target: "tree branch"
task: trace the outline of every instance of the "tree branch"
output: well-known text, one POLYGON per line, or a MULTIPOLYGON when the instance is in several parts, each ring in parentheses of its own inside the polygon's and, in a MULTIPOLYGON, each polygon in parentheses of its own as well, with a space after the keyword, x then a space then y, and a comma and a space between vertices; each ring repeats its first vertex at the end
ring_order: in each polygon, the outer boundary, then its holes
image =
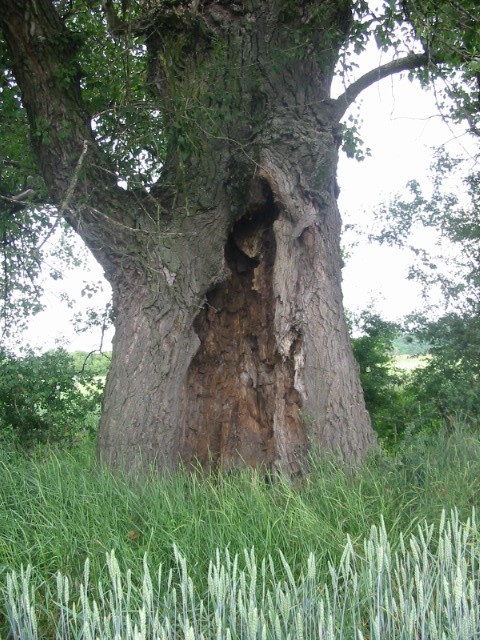
POLYGON ((1 196, 2 198, 11 202, 18 203, 22 203, 35 193, 33 189, 29 188, 27 188, 27 189, 18 194, 9 197, 1 196))
POLYGON ((426 65, 433 60, 425 53, 417 54, 412 53, 402 58, 397 59, 378 67, 366 73, 348 87, 334 102, 334 106, 337 118, 341 119, 349 107, 355 100, 361 92, 378 81, 402 71, 412 70, 426 65))
POLYGON ((102 2, 102 6, 104 13, 109 31, 113 37, 117 37, 124 34, 128 33, 129 29, 128 24, 118 16, 115 10, 113 0, 105 0, 102 2))
MULTIPOLYGON (((120 188, 110 160, 97 145, 90 126, 90 117, 82 98, 79 67, 76 58, 76 45, 71 33, 60 19, 52 0, 0 0, 0 27, 7 45, 15 78, 22 93, 22 102, 26 109, 32 134, 32 145, 47 188, 49 202, 59 207, 59 212, 81 236, 105 268, 110 268, 117 256, 127 253, 131 244, 131 235, 125 230, 136 227, 136 216, 142 214, 132 194, 120 188), (108 217, 118 222, 114 233, 104 219, 99 219, 94 210, 102 210, 108 212, 108 217)), ((15 202, 22 203, 24 193, 13 197, 15 202)))

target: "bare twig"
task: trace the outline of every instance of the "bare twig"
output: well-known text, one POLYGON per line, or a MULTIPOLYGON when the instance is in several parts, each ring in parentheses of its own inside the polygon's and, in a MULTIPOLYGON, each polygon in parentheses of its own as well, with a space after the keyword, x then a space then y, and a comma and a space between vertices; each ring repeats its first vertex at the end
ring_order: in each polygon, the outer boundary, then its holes
POLYGON ((88 150, 88 141, 84 139, 83 148, 66 192, 65 196, 59 208, 59 215, 61 215, 69 208, 69 204, 73 196, 75 189, 77 185, 79 176, 84 159, 86 154, 88 150))
POLYGON ((59 208, 56 221, 38 247, 37 250, 40 251, 46 243, 52 236, 61 222, 63 213, 69 208, 69 204, 73 196, 76 186, 77 186, 79 174, 86 154, 88 149, 88 141, 84 140, 83 148, 73 174, 72 178, 68 187, 64 198, 59 208))

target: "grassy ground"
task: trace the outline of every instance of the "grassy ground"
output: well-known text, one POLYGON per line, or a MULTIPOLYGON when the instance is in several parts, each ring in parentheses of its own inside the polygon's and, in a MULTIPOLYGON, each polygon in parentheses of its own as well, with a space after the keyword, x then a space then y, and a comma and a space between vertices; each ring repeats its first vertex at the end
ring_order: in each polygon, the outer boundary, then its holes
POLYGON ((410 355, 402 354, 400 355, 394 355, 393 360, 394 366, 399 369, 406 371, 411 371, 423 367, 427 364, 429 355, 410 355))
POLYGON ((33 459, 6 451, 0 452, 0 590, 5 583, 7 571, 31 564, 38 580, 53 583, 58 569, 75 581, 80 579, 86 558, 90 558, 91 583, 107 577, 106 552, 113 549, 122 567, 130 569, 134 577, 142 575, 142 558, 147 552, 151 568, 163 563, 166 568, 174 566, 173 544, 185 555, 193 581, 200 587, 204 584, 209 561, 215 557, 216 549, 228 548, 232 556, 254 546, 258 559, 271 554, 281 567, 278 550, 282 550, 294 574, 304 568, 309 552, 314 552, 320 574, 328 575, 328 562, 338 563, 348 533, 355 548, 361 550, 372 525, 378 525, 382 514, 390 541, 395 545, 401 534, 409 535, 421 520, 438 521, 442 509, 457 508, 461 519, 465 519, 480 502, 480 434, 460 427, 452 433, 411 440, 395 459, 378 453, 361 468, 353 471, 330 460, 315 459, 307 477, 293 485, 282 482, 273 485, 254 472, 237 473, 225 476, 193 474, 181 471, 164 478, 152 476, 141 482, 111 473, 95 463, 92 447, 70 452, 50 452, 33 459))

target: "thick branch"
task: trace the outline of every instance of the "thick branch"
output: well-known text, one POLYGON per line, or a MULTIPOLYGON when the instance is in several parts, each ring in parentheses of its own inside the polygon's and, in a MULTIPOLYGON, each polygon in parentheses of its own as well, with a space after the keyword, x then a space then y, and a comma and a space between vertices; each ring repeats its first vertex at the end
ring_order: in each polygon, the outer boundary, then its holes
POLYGON ((82 237, 105 268, 109 268, 116 255, 124 254, 131 244, 129 235, 125 230, 136 227, 135 218, 136 208, 133 196, 118 187, 115 174, 105 156, 97 146, 90 128, 90 119, 82 99, 79 80, 80 74, 75 60, 76 42, 59 17, 51 0, 0 0, 0 22, 11 57, 14 74, 22 94, 22 101, 27 111, 30 127, 32 145, 48 190, 50 202, 59 206, 61 213, 82 237), (98 216, 98 211, 106 212, 104 216, 98 216))
POLYGON ((1 197, 7 200, 13 202, 22 203, 29 198, 34 195, 34 190, 30 188, 25 189, 27 190, 22 191, 22 192, 12 196, 10 198, 3 196, 1 197))
POLYGON ((405 57, 391 61, 368 72, 350 85, 334 102, 337 119, 341 119, 349 107, 355 100, 361 92, 380 80, 400 72, 419 68, 426 65, 431 62, 431 58, 427 54, 423 53, 421 54, 410 54, 405 57))

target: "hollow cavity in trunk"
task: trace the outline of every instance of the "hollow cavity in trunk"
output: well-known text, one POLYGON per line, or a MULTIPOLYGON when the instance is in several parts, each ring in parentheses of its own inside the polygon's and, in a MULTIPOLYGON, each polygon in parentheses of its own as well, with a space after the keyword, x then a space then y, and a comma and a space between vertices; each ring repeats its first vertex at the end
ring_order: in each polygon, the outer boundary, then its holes
POLYGON ((294 388, 294 352, 297 346, 293 344, 291 358, 282 358, 277 351, 274 324, 275 305, 273 279, 276 254, 276 245, 273 224, 279 213, 269 188, 264 184, 262 203, 252 207, 234 226, 225 247, 225 259, 231 274, 227 280, 214 288, 207 295, 207 301, 195 320, 195 330, 202 343, 190 366, 188 377, 188 395, 195 398, 189 407, 186 423, 186 435, 183 458, 189 462, 196 458, 203 464, 209 463, 228 468, 245 465, 270 467, 277 457, 275 427, 280 416, 282 423, 282 431, 295 431, 297 441, 301 425, 301 403, 299 394, 294 388))

